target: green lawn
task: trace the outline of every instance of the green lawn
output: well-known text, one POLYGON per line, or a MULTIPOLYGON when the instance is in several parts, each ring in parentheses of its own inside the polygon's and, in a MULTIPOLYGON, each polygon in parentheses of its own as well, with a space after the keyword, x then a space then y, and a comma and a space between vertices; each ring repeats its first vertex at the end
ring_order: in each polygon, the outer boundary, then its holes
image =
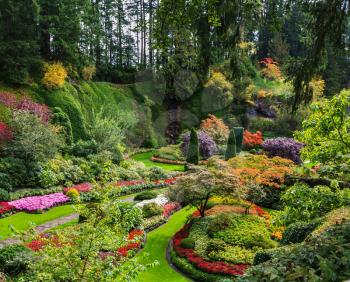
POLYGON ((151 232, 147 236, 147 240, 146 245, 143 251, 137 255, 140 263, 144 264, 148 264, 158 260, 159 264, 153 268, 149 268, 146 272, 142 272, 138 277, 138 281, 143 282, 157 281, 168 282, 184 282, 188 280, 173 269, 169 265, 166 259, 166 251, 168 244, 170 240, 177 231, 181 229, 187 220, 187 216, 194 212, 194 209, 186 209, 181 210, 173 215, 170 219, 166 224, 151 232), (144 254, 148 254, 148 256, 144 256, 144 254))
POLYGON ((36 225, 40 225, 58 218, 72 214, 74 210, 72 205, 64 205, 53 208, 46 212, 41 214, 31 214, 23 212, 17 213, 11 216, 1 219, 0 220, 0 240, 3 240, 13 236, 11 229, 9 227, 11 224, 17 231, 26 231, 31 227, 31 223, 34 223, 36 225))
POLYGON ((156 166, 160 167, 165 170, 170 171, 181 171, 181 172, 185 171, 185 166, 183 165, 176 165, 160 163, 155 162, 151 161, 151 157, 153 156, 153 152, 151 150, 150 152, 140 153, 133 155, 132 158, 133 159, 144 163, 146 167, 152 167, 156 166))

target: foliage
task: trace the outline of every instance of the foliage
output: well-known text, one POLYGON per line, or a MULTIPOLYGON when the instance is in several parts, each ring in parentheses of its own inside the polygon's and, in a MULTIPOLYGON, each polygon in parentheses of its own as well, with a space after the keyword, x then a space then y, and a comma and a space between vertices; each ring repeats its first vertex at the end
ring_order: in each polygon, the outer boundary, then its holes
POLYGON ((82 70, 82 75, 83 79, 88 81, 92 79, 96 72, 96 67, 93 65, 89 66, 85 66, 82 70))
POLYGON ((222 145, 226 143, 229 135, 229 130, 228 126, 224 123, 222 119, 220 119, 213 115, 209 114, 207 119, 201 121, 201 130, 209 135, 218 145, 222 145))
POLYGON ((278 156, 284 158, 289 159, 298 164, 302 162, 300 157, 300 153, 301 149, 305 146, 303 144, 296 141, 292 138, 288 138, 280 137, 279 138, 269 139, 264 141, 262 145, 263 149, 268 153, 269 157, 274 157, 278 156))
POLYGON ((153 156, 164 159, 171 160, 175 160, 173 161, 180 160, 184 160, 184 157, 179 145, 167 145, 169 146, 159 148, 154 152, 153 156))
POLYGON ((254 259, 255 254, 258 249, 250 249, 242 247, 238 245, 237 245, 232 246, 230 245, 225 248, 225 250, 217 251, 213 251, 208 254, 208 257, 213 260, 218 261, 223 261, 235 264, 252 264, 254 259))
POLYGON ((306 159, 313 161, 318 161, 324 163, 332 163, 347 157, 350 146, 350 135, 348 131, 350 120, 348 113, 348 109, 350 105, 350 91, 344 90, 339 95, 335 95, 332 99, 327 100, 325 99, 311 105, 311 113, 307 119, 303 123, 303 130, 295 133, 295 137, 306 145, 302 151, 302 156, 306 159))
POLYGON ((6 145, 6 152, 13 154, 19 158, 23 159, 27 162, 32 161, 39 161, 53 158, 58 151, 62 144, 61 140, 50 125, 43 124, 39 118, 29 113, 22 111, 15 111, 13 114, 13 118, 11 122, 11 128, 13 129, 14 137, 12 142, 6 145))
MULTIPOLYGON (((197 133, 195 129, 193 128, 192 128, 189 139, 188 146, 187 144, 188 148, 189 149, 183 149, 184 153, 184 155, 186 155, 186 162, 191 164, 198 165, 199 161, 199 142, 197 133), (186 154, 185 154, 185 150, 186 150, 186 154)), ((183 147, 185 146, 187 145, 183 145, 183 147)), ((185 144, 185 139, 184 142, 185 144)))
POLYGON ((17 275, 27 270, 30 262, 32 260, 32 256, 31 251, 27 248, 21 245, 10 245, 0 249, 0 270, 4 273, 10 275, 17 275))
POLYGON ((157 197, 158 194, 156 192, 150 191, 145 191, 143 192, 142 192, 136 195, 134 198, 135 201, 140 201, 152 199, 157 197))
POLYGON ((10 199, 10 195, 8 191, 2 188, 0 188, 0 202, 9 201, 10 199))
POLYGON ((241 127, 236 127, 232 130, 234 130, 236 141, 236 153, 239 154, 242 150, 243 141, 244 135, 244 129, 241 127))
POLYGON ((195 241, 191 238, 186 238, 182 240, 181 243, 181 247, 188 249, 194 249, 195 245, 195 241))
POLYGON ((54 63, 50 64, 46 63, 44 66, 44 76, 42 80, 42 83, 48 88, 60 88, 63 86, 68 75, 68 73, 66 69, 63 65, 62 63, 58 62, 54 63))
POLYGON ((349 237, 350 225, 348 221, 331 228, 326 232, 318 236, 314 236, 306 242, 289 249, 284 250, 280 254, 276 254, 271 260, 253 267, 248 270, 245 276, 238 281, 289 281, 291 277, 293 281, 305 281, 305 279, 309 281, 341 281, 346 280, 349 276, 350 263, 348 258, 349 246, 349 237))
MULTIPOLYGON (((214 155, 217 151, 217 147, 216 144, 212 138, 210 137, 205 133, 201 131, 198 132, 199 151, 200 155, 205 159, 207 159, 214 155)), ((183 154, 187 156, 187 155, 189 151, 190 137, 190 133, 185 133, 183 139, 183 141, 181 147, 183 154)))
POLYGON ((287 223, 291 223, 299 221, 304 221, 306 222, 324 215, 332 210, 348 204, 350 200, 350 196, 349 189, 345 189, 341 191, 338 191, 329 187, 323 186, 318 186, 311 188, 304 184, 296 184, 288 189, 282 198, 285 205, 285 220, 287 223))
POLYGON ((318 227, 313 233, 314 234, 319 234, 324 232, 331 227, 335 225, 340 224, 345 221, 349 219, 350 212, 350 208, 347 206, 332 211, 322 218, 318 227))
POLYGON ((255 132, 257 133, 252 133, 247 130, 244 131, 243 144, 246 149, 252 149, 261 146, 263 142, 263 137, 261 132, 259 131, 255 132))
POLYGON ((321 224, 320 220, 314 220, 310 222, 296 222, 292 224, 288 225, 283 234, 283 236, 281 242, 283 244, 291 244, 300 243, 304 241, 306 237, 310 234, 321 224))
POLYGON ((225 160, 228 160, 232 158, 232 157, 236 157, 236 140, 235 131, 231 129, 228 140, 227 147, 225 155, 225 160))
POLYGON ((90 155, 98 154, 97 153, 97 148, 98 146, 96 141, 94 140, 87 141, 79 140, 79 141, 73 144, 70 149, 70 153, 75 156, 80 157, 87 157, 90 155))
POLYGON ((208 202, 211 197, 215 195, 231 195, 241 196, 245 190, 238 186, 237 178, 228 172, 222 171, 217 171, 205 169, 198 169, 197 171, 178 178, 176 185, 170 188, 168 194, 169 198, 173 201, 178 202, 184 205, 191 205, 196 207, 202 217, 204 217, 208 202))
POLYGON ((261 75, 266 78, 270 80, 282 80, 283 78, 282 72, 281 71, 277 64, 274 60, 270 58, 266 58, 259 62, 264 65, 264 67, 261 71, 261 75))
POLYGON ((62 128, 60 128, 60 133, 63 134, 66 144, 70 146, 73 142, 73 138, 72 125, 69 117, 61 108, 57 107, 53 108, 51 123, 62 128))
POLYGON ((74 200, 79 198, 79 194, 78 190, 74 188, 70 188, 66 193, 66 197, 67 195, 70 199, 74 200))
POLYGON ((8 141, 12 140, 13 136, 11 129, 5 123, 1 122, 0 123, 0 144, 1 144, 5 142, 9 142, 8 141))
POLYGON ((163 169, 159 167, 153 167, 149 169, 149 172, 148 177, 150 181, 160 180, 162 179, 166 179, 167 177, 167 175, 163 169))
POLYGON ((151 203, 144 205, 142 208, 142 214, 144 217, 145 218, 149 218, 154 216, 159 215, 163 213, 163 208, 157 204, 155 203, 151 203))

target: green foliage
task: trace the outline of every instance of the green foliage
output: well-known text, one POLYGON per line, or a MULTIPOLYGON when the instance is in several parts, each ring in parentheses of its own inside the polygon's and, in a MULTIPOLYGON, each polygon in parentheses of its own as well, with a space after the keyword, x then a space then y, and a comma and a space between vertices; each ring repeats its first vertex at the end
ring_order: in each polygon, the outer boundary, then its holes
POLYGON ((157 197, 158 194, 156 192, 150 191, 145 191, 143 192, 142 192, 136 195, 134 198, 135 201, 140 201, 152 199, 157 197))
POLYGON ((329 100, 324 99, 311 105, 311 113, 307 119, 303 123, 303 130, 295 133, 295 137, 306 145, 302 152, 303 158, 324 163, 331 163, 340 161, 344 158, 346 159, 350 149, 350 134, 348 130, 350 123, 350 118, 348 112, 350 105, 350 91, 344 90, 338 95, 329 100))
POLYGON ((55 107, 52 112, 51 122, 56 125, 61 127, 61 132, 63 135, 65 139, 65 141, 67 145, 71 145, 73 142, 73 135, 71 122, 69 117, 61 108, 57 107, 55 107))
POLYGON ((269 187, 261 185, 251 184, 248 185, 249 188, 249 192, 247 198, 250 201, 258 205, 263 207, 277 209, 281 209, 282 204, 281 201, 281 196, 282 192, 281 189, 276 189, 269 187))
MULTIPOLYGON (((6 201, 5 202, 10 200, 10 195, 8 191, 2 188, 0 188, 0 202, 6 201)), ((0 176, 1 178, 1 174, 0 176)))
POLYGON ((188 151, 186 159, 186 162, 192 164, 198 165, 199 161, 199 145, 197 133, 195 129, 193 128, 192 128, 190 136, 190 139, 188 151))
POLYGON ((253 265, 257 265, 265 262, 270 260, 271 259, 275 256, 282 253, 285 247, 281 248, 276 248, 270 249, 260 250, 256 253, 254 258, 253 265))
POLYGON ((72 155, 79 157, 88 157, 88 156, 96 154, 98 149, 98 145, 96 141, 95 140, 91 140, 87 141, 79 140, 79 141, 73 144, 69 150, 72 155))
POLYGON ((244 129, 241 127, 237 127, 233 129, 234 131, 235 136, 236 140, 236 153, 239 154, 242 150, 243 143, 243 139, 244 129))
POLYGON ((54 157, 62 145, 62 141, 59 135, 56 134, 50 125, 43 124, 39 118, 29 113, 21 111, 15 111, 13 114, 13 118, 11 122, 11 127, 14 132, 14 140, 6 145, 6 151, 11 154, 26 161, 27 163, 31 161, 44 161, 54 157))
POLYGON ((306 184, 295 184, 294 186, 288 189, 282 197, 282 199, 285 205, 284 214, 286 223, 293 223, 299 221, 308 221, 324 215, 332 210, 348 204, 350 195, 348 188, 341 191, 338 191, 325 186, 317 186, 313 188, 308 187, 306 184))
POLYGON ((149 173, 148 176, 151 181, 159 180, 167 178, 167 175, 163 169, 159 167, 153 167, 149 169, 149 173))
POLYGON ((184 160, 184 157, 181 150, 179 145, 169 145, 165 147, 162 147, 156 150, 153 155, 156 157, 165 159, 177 161, 178 160, 184 160))
POLYGON ((283 236, 281 242, 283 244, 289 244, 300 243, 310 234, 321 224, 320 220, 314 220, 308 223, 306 222, 298 222, 288 225, 286 229, 283 233, 283 236))
POLYGON ((181 241, 181 246, 184 248, 190 249, 194 249, 195 247, 195 241, 191 238, 186 238, 181 241))
POLYGON ((227 246, 226 246, 224 250, 214 251, 208 253, 208 257, 213 260, 216 261, 223 261, 234 264, 252 264, 255 256, 256 251, 260 249, 261 248, 256 248, 250 249, 237 245, 233 246, 229 245, 227 246))
POLYGON ((6 274, 11 275, 17 275, 27 270, 30 262, 32 258, 32 252, 27 248, 21 245, 10 245, 0 249, 0 271, 6 274))
POLYGON ((10 191, 12 187, 16 188, 24 184, 24 182, 29 182, 28 179, 27 167, 26 167, 24 162, 22 159, 10 157, 2 157, 4 158, 0 158, 0 174, 3 174, 0 178, 0 188, 5 188, 10 191))
POLYGON ((155 203, 151 203, 144 205, 142 208, 142 213, 144 217, 145 218, 149 218, 154 216, 159 215, 163 213, 163 208, 157 204, 155 203))
POLYGON ((302 244, 295 245, 291 248, 287 248, 278 254, 274 255, 273 258, 266 262, 253 267, 248 270, 245 276, 239 279, 239 281, 317 281, 342 281, 348 279, 350 272, 349 248, 350 225, 349 221, 336 225, 320 235, 312 237, 302 244))
POLYGON ((225 155, 225 160, 229 160, 231 158, 236 157, 236 141, 235 130, 231 130, 230 133, 228 140, 227 147, 225 155))

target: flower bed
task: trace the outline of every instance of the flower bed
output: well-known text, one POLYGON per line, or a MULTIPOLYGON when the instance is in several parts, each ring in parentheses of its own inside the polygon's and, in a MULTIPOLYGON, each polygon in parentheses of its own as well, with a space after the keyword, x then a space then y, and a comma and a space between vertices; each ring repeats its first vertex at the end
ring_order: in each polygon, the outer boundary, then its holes
POLYGON ((14 201, 8 203, 18 210, 32 212, 49 209, 50 208, 67 202, 71 199, 62 193, 55 193, 49 195, 41 196, 27 197, 14 201))
POLYGON ((80 193, 85 193, 90 192, 92 188, 92 184, 87 182, 85 183, 80 183, 82 184, 75 185, 71 187, 67 187, 63 189, 63 192, 66 194, 70 189, 74 189, 78 191, 80 193))
POLYGON ((8 202, 0 202, 0 217, 6 214, 8 214, 15 210, 14 206, 13 206, 8 202))
POLYGON ((173 247, 178 256, 185 258, 192 264, 197 268, 204 272, 212 274, 221 274, 235 276, 240 276, 244 274, 247 269, 250 265, 246 264, 230 264, 222 262, 213 262, 207 261, 195 253, 194 249, 188 249, 181 246, 181 242, 189 236, 189 225, 186 226, 176 233, 172 240, 173 247))
POLYGON ((130 232, 128 236, 128 244, 117 249, 117 254, 123 257, 127 257, 129 255, 129 251, 134 250, 140 249, 144 240, 145 234, 143 230, 134 230, 130 232))

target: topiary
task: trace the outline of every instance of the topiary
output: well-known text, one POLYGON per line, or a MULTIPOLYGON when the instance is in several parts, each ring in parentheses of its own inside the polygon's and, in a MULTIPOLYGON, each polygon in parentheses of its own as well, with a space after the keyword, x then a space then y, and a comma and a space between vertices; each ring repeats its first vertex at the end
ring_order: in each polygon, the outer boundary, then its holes
POLYGON ((236 140, 236 153, 239 154, 242 150, 243 143, 244 131, 243 127, 236 127, 232 130, 234 130, 234 132, 236 140))
POLYGON ((321 219, 317 219, 311 222, 297 222, 289 225, 284 232, 283 235, 281 242, 283 244, 290 244, 299 243, 303 241, 310 234, 321 224, 321 219))
POLYGON ((231 130, 230 133, 228 140, 227 147, 225 155, 225 160, 228 160, 234 157, 236 157, 236 140, 235 131, 233 130, 231 130))
POLYGON ((5 202, 10 200, 10 196, 9 192, 1 188, 0 189, 0 202, 5 202))
POLYGON ((199 151, 198 136, 196 130, 193 128, 192 128, 190 136, 189 149, 188 147, 187 157, 186 159, 187 163, 198 165, 199 161, 199 151))
POLYGON ((181 241, 181 245, 183 248, 190 249, 194 249, 195 247, 195 241, 191 238, 186 238, 181 241))
POLYGON ((142 192, 136 195, 134 198, 135 201, 140 201, 152 199, 156 198, 158 194, 156 192, 150 191, 145 191, 143 192, 142 192))
POLYGON ((17 275, 22 272, 26 271, 30 262, 32 259, 31 251, 27 248, 22 245, 10 245, 0 249, 0 271, 4 272, 5 274, 12 275, 17 275))

